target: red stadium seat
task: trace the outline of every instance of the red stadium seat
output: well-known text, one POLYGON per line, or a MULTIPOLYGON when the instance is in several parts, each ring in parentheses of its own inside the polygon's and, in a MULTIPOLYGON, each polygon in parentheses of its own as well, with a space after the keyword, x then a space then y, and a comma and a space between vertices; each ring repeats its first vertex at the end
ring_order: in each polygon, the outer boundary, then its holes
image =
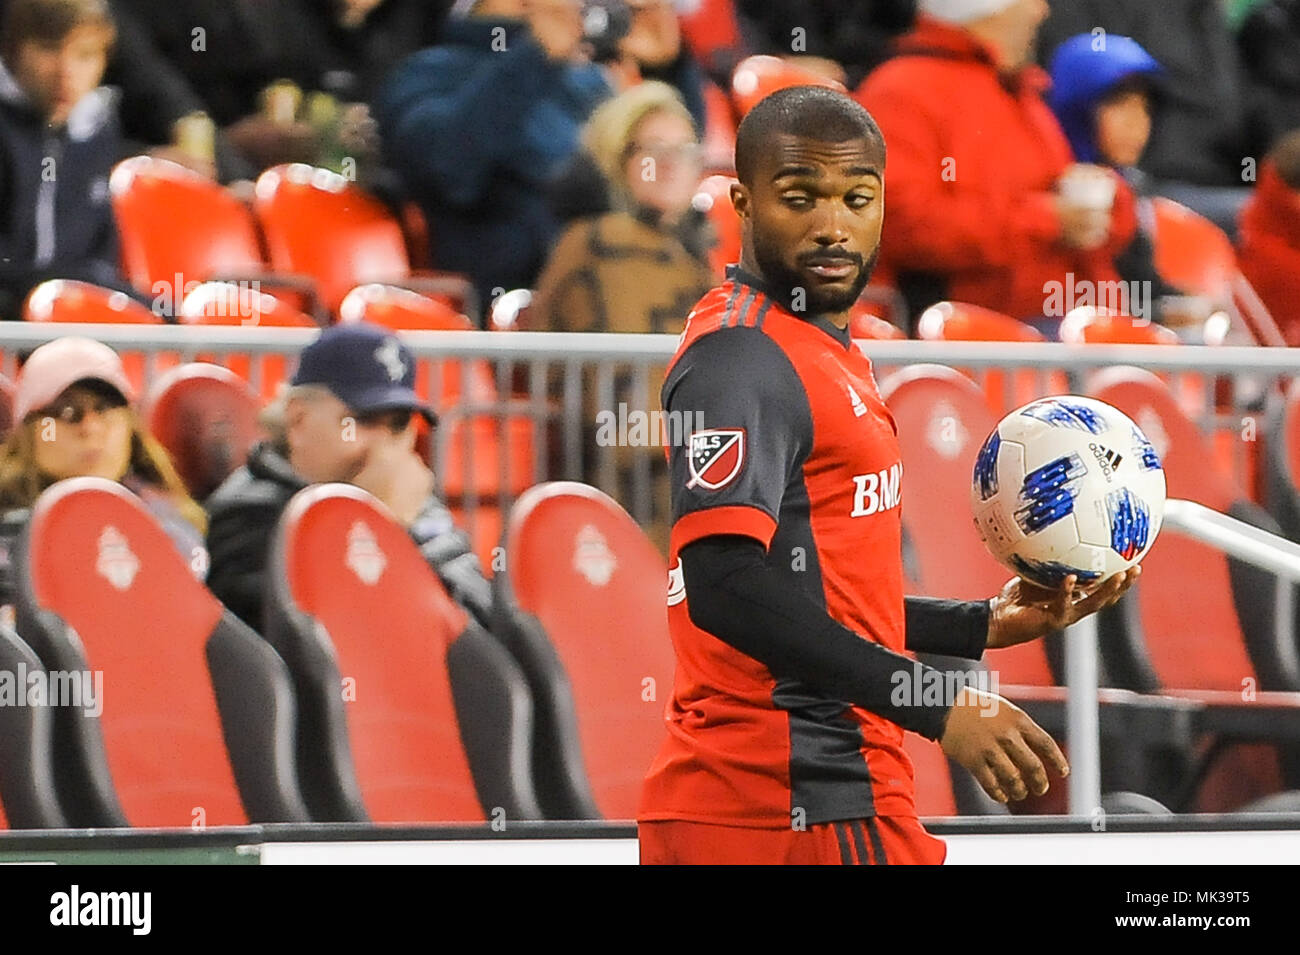
POLYGON ((123 269, 132 285, 145 294, 164 297, 170 316, 193 286, 210 280, 255 281, 280 291, 291 290, 308 302, 314 294, 311 282, 300 276, 270 274, 265 264, 252 211, 220 185, 176 163, 142 154, 123 161, 114 168, 109 184, 115 218, 119 230, 123 269))
POLYGON ((1232 283, 1238 272, 1235 250, 1227 234, 1210 220, 1173 200, 1156 196, 1152 201, 1154 216, 1153 244, 1154 262, 1157 272, 1164 281, 1191 294, 1204 296, 1219 304, 1230 300, 1232 283))
MULTIPOLYGON (((1175 332, 1145 319, 1114 313, 1104 308, 1086 306, 1072 310, 1063 318, 1059 331, 1060 340, 1068 344, 1178 345, 1182 343, 1175 332)), ((1162 374, 1161 378, 1175 387, 1182 408, 1186 414, 1194 417, 1202 413, 1206 406, 1205 380, 1201 375, 1179 374, 1176 381, 1166 374, 1162 374)), ((1090 386, 1085 381, 1084 390, 1090 390, 1090 386)))
POLYGON ((902 340, 907 338, 906 332, 888 320, 876 314, 864 305, 855 305, 850 313, 850 332, 852 337, 856 339, 881 340, 902 340))
POLYGON ((353 288, 343 299, 339 308, 339 323, 367 322, 395 330, 470 330, 472 326, 468 318, 442 301, 425 296, 409 289, 376 283, 371 283, 353 288))
POLYGON ((263 172, 256 182, 254 208, 264 234, 271 263, 276 269, 307 274, 317 282, 324 306, 334 315, 350 290, 361 284, 384 282, 409 286, 432 296, 444 296, 458 309, 478 322, 478 306, 471 283, 462 277, 453 275, 421 276, 413 274, 401 225, 388 208, 346 178, 331 171, 301 164, 278 165, 263 172))
POLYGON ((754 55, 742 60, 733 71, 731 83, 731 95, 736 114, 742 118, 762 99, 780 89, 793 86, 814 85, 845 91, 843 85, 797 63, 779 57, 766 55, 754 55))
MULTIPOLYGON (((1227 558, 1219 552, 1179 534, 1166 531, 1144 560, 1142 577, 1129 612, 1101 620, 1109 670, 1127 687, 1189 698, 1206 705, 1200 724, 1205 731, 1233 739, 1281 742, 1300 748, 1300 676, 1295 672, 1294 649, 1284 646, 1274 624, 1276 582, 1266 573, 1227 558)), ((1151 373, 1133 368, 1113 368, 1096 377, 1092 394, 1129 415, 1150 439, 1164 466, 1170 498, 1183 498, 1276 531, 1269 517, 1248 501, 1230 476, 1215 466, 1211 449, 1193 422, 1183 414, 1167 387, 1151 373)))
POLYGON ((192 289, 183 301, 178 313, 178 319, 182 324, 265 327, 302 327, 319 328, 320 324, 310 316, 273 295, 245 285, 218 281, 203 283, 192 289))
POLYGON ((741 250, 741 223, 730 200, 730 185, 738 180, 729 175, 710 175, 702 180, 691 204, 696 210, 706 214, 719 241, 709 252, 709 261, 715 277, 720 283, 725 278, 725 266, 739 262, 741 250))
MULTIPOLYGON (((897 423, 904 472, 904 528, 909 541, 915 584, 923 595, 965 599, 986 599, 999 592, 1011 575, 986 550, 969 516, 970 489, 975 459, 984 440, 997 424, 977 386, 960 373, 939 365, 915 365, 894 374, 882 383, 881 392, 897 423)), ((1064 732, 1066 690, 1049 655, 1049 641, 1037 641, 1012 648, 988 650, 981 664, 997 679, 996 690, 1021 706, 1049 732, 1059 736, 1064 732)), ((1101 731, 1109 749, 1117 751, 1135 737, 1154 745, 1184 746, 1188 723, 1185 713, 1195 706, 1176 701, 1145 699, 1130 690, 1102 690, 1101 731)), ((980 806, 983 798, 968 795, 969 812, 980 806)), ((980 669, 980 663, 960 661, 960 670, 980 669)), ((1137 786, 1128 778, 1118 781, 1125 789, 1137 786)), ((948 658, 939 658, 935 665, 947 666, 948 658)))
MULTIPOLYGON (((34 704, 25 698, 26 705, 0 705, 0 831, 11 827, 19 829, 64 828, 68 823, 58 803, 50 745, 52 709, 48 706, 34 704)), ((0 625, 0 673, 10 675, 17 693, 27 694, 32 675, 44 674, 44 668, 36 654, 6 625, 0 625)))
MULTIPOLYGON (((929 308, 918 318, 916 330, 918 339, 933 341, 1040 342, 1046 340, 1036 329, 1010 316, 979 306, 964 303, 941 302, 929 308)), ((990 409, 998 416, 1048 394, 1060 394, 1069 392, 1068 382, 1062 373, 1039 373, 1029 370, 1007 374, 998 369, 989 369, 982 372, 967 372, 973 377, 981 380, 990 409)))
POLYGON ((1085 306, 1070 311, 1063 319, 1059 331, 1060 341, 1071 344, 1118 344, 1173 345, 1180 344, 1178 336, 1171 330, 1145 319, 1114 313, 1104 308, 1085 306))
MULTIPOLYGON (((199 285, 186 296, 178 311, 178 322, 189 325, 319 328, 317 320, 274 296, 246 285, 222 282, 211 282, 199 285)), ((251 384, 263 399, 269 400, 275 396, 279 386, 288 376, 289 361, 281 355, 254 356, 241 353, 229 353, 218 358, 212 355, 197 356, 200 360, 220 363, 251 384)))
POLYGON ((667 624, 665 597, 667 570, 664 560, 630 516, 615 501, 594 488, 571 482, 555 482, 531 488, 510 511, 504 538, 506 566, 494 579, 501 607, 500 634, 528 677, 537 704, 534 758, 538 796, 547 819, 634 818, 644 777, 664 737, 664 708, 671 693, 675 662, 667 624))
MULTIPOLYGON (((965 599, 988 599, 998 592, 1012 575, 992 557, 980 539, 972 520, 954 520, 954 504, 967 513, 974 463, 982 443, 997 424, 978 387, 961 373, 936 365, 914 365, 891 376, 882 383, 881 394, 897 422, 903 465, 905 499, 904 520, 919 562, 919 583, 925 595, 965 599)), ((1040 642, 1009 649, 990 651, 984 659, 1004 683, 1044 686, 1056 684, 1040 642)))
POLYGON ((53 746, 61 805, 72 826, 157 826, 228 825, 270 821, 305 821, 307 817, 294 781, 291 690, 283 665, 262 639, 230 615, 195 578, 194 566, 202 555, 186 559, 139 500, 120 485, 96 478, 76 478, 53 485, 37 502, 22 541, 18 565, 16 627, 49 671, 103 674, 102 714, 95 718, 69 706, 55 712, 53 746))
POLYGON ((481 821, 502 811, 511 819, 538 817, 529 770, 529 699, 525 681, 504 651, 452 601, 407 534, 370 495, 350 485, 326 484, 297 493, 283 515, 272 548, 267 637, 286 659, 298 689, 300 769, 308 805, 318 821, 372 820, 379 822, 481 821))
POLYGON ((156 382, 147 400, 146 414, 149 430, 165 447, 191 495, 201 502, 246 460, 249 449, 263 435, 258 420, 259 403, 245 381, 226 368, 208 363, 190 363, 171 370, 156 382))
POLYGON ((165 320, 125 293, 84 282, 74 280, 56 279, 41 283, 28 294, 23 311, 23 321, 35 322, 126 324, 162 324, 165 320))
MULTIPOLYGON (((56 279, 43 282, 32 289, 25 302, 22 316, 24 321, 35 322, 162 325, 165 321, 148 308, 123 292, 75 280, 56 279)), ((146 356, 140 352, 121 352, 124 371, 137 391, 143 387, 146 377, 146 356)), ((162 355, 155 357, 154 371, 175 363, 175 357, 162 355)))

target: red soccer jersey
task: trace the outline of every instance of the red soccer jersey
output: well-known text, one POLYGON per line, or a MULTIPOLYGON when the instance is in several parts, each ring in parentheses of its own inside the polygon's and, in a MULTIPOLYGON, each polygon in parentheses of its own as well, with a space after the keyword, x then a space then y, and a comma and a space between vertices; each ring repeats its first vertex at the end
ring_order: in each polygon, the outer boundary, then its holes
POLYGON ((694 625, 689 614, 678 553, 694 540, 713 535, 746 535, 767 546, 767 563, 793 588, 803 588, 835 621, 897 653, 904 650, 904 602, 901 560, 901 463, 895 421, 879 396, 869 360, 826 318, 799 318, 766 294, 760 280, 733 265, 726 283, 704 295, 690 315, 662 389, 664 411, 695 424, 690 439, 668 449, 675 508, 670 550, 669 623, 678 663, 673 695, 666 709, 668 737, 647 776, 639 820, 682 820, 762 827, 914 814, 912 764, 902 749, 903 728, 864 709, 824 697, 792 680, 777 678, 761 663, 694 625))

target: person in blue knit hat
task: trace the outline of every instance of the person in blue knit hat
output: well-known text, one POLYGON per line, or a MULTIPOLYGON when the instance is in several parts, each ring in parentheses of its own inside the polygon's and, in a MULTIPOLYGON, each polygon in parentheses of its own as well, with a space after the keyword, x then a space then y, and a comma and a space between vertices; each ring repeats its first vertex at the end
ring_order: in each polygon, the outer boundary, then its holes
POLYGON ((1049 62, 1052 85, 1047 101, 1056 115, 1078 162, 1111 166, 1124 177, 1138 198, 1138 229, 1131 243, 1115 258, 1116 267, 1124 281, 1149 282, 1157 319, 1176 319, 1172 312, 1159 306, 1160 298, 1180 295, 1183 291, 1164 280, 1155 269, 1152 235, 1153 224, 1149 180, 1137 165, 1145 151, 1163 94, 1161 65, 1138 43, 1129 37, 1098 32, 1073 35, 1057 46, 1049 62))

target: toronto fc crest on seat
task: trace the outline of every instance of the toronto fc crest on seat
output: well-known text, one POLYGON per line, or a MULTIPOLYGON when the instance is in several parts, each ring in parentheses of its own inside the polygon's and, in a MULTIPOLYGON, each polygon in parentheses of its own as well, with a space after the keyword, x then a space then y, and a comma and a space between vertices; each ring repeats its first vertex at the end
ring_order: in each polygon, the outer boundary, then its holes
POLYGON ((346 563, 364 584, 372 586, 378 581, 384 570, 387 561, 379 546, 373 531, 363 522, 358 520, 354 522, 348 532, 346 563))
POLYGON ((617 561, 604 536, 594 525, 583 525, 576 535, 573 566, 593 586, 602 587, 608 584, 617 566, 617 561))
POLYGON ((744 463, 745 449, 745 429, 709 429, 694 432, 691 436, 687 460, 690 477, 685 487, 693 488, 698 485, 711 490, 716 490, 728 485, 740 472, 744 463))
POLYGON ((122 532, 112 525, 106 525, 98 538, 98 553, 96 569, 116 590, 123 591, 130 587, 140 567, 140 561, 132 551, 127 538, 122 532))

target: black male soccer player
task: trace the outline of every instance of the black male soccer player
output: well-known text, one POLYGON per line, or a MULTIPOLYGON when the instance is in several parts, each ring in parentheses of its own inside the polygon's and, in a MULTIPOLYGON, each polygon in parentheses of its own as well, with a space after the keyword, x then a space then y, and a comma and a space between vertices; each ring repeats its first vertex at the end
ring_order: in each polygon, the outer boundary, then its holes
MULTIPOLYGON (((1047 791, 1047 766, 1063 775, 1069 768, 1054 741, 1013 704, 968 686, 939 706, 894 693, 897 675, 918 673, 903 649, 979 658, 985 650, 1039 638, 1117 600, 1138 576, 1135 568, 1086 594, 1076 593, 1074 577, 1053 593, 1014 579, 993 599, 976 603, 904 597, 901 562, 901 464, 894 420, 878 394, 869 360, 849 342, 848 312, 868 280, 879 246, 884 211, 885 143, 869 113, 847 96, 817 86, 777 91, 754 107, 738 128, 732 201, 744 227, 741 261, 692 310, 661 393, 665 411, 694 411, 705 426, 669 454, 674 496, 668 610, 678 667, 667 719, 669 735, 647 777, 639 818, 641 857, 645 863, 940 863, 947 847, 924 830, 915 815, 913 769, 901 746, 905 729, 937 741, 1001 802, 1047 791)), ((963 520, 964 501, 953 501, 953 521, 963 520)))

